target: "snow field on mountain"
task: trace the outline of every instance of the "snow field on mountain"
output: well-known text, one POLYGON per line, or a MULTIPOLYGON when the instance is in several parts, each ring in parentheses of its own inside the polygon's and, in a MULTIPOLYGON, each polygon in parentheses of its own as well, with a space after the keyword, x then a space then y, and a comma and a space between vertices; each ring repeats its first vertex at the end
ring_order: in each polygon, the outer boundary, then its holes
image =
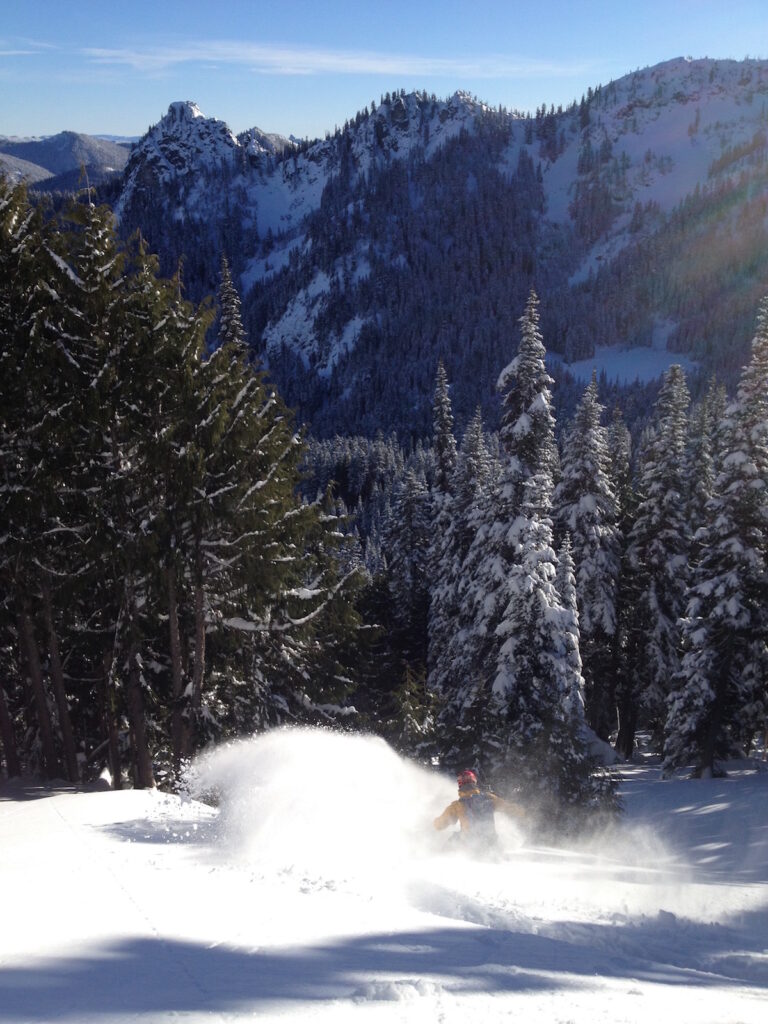
POLYGON ((764 1020, 768 969, 768 774, 744 766, 726 780, 660 782, 656 767, 630 766, 620 770, 627 814, 611 833, 556 848, 539 846, 510 824, 503 827, 506 859, 482 864, 445 851, 444 836, 432 832, 431 820, 455 794, 454 781, 401 760, 379 739, 306 730, 281 730, 216 750, 197 763, 190 782, 196 795, 217 793, 218 806, 157 792, 73 792, 9 786, 0 789, 0 869, 4 883, 0 953, 0 1022, 244 1021, 500 1021, 754 1023, 764 1020))

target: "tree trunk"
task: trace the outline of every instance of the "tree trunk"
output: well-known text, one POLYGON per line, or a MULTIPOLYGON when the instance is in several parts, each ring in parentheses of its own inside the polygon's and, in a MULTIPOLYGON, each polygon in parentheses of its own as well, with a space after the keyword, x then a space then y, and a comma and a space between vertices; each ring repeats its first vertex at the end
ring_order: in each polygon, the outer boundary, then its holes
POLYGON ((50 589, 46 582, 43 586, 43 603, 46 626, 48 634, 48 646, 50 662, 51 681, 56 702, 65 762, 69 779, 73 782, 79 781, 80 775, 68 701, 65 687, 63 670, 53 616, 50 589))
POLYGON ((615 747, 616 751, 627 761, 631 761, 635 750, 635 737, 638 713, 637 705, 631 693, 625 693, 620 696, 618 707, 619 724, 615 747))
POLYGON ((55 778, 59 773, 58 759, 56 754, 54 734, 49 710, 38 648, 35 638, 33 625, 27 608, 23 606, 19 618, 19 628, 22 647, 25 657, 34 699, 42 748, 43 770, 46 777, 55 778))
POLYGON ((9 711, 3 686, 0 683, 0 739, 4 753, 7 775, 14 778, 21 774, 21 768, 14 736, 12 719, 9 711))
POLYGON ((171 721, 172 753, 174 770, 178 773, 182 756, 184 740, 183 700, 183 673, 181 640, 178 613, 178 599, 177 595, 175 570, 173 566, 167 568, 167 583, 169 618, 169 634, 171 661, 172 687, 172 710, 171 721))
POLYGON ((722 677, 725 670, 721 670, 715 689, 715 696, 700 751, 700 755, 695 774, 701 778, 713 778, 715 774, 715 768, 717 748, 723 717, 723 696, 725 688, 723 684, 722 677))
POLYGON ((205 646, 206 642, 205 627, 205 593, 201 582, 195 582, 195 655, 192 671, 192 685, 185 731, 184 753, 186 757, 192 754, 196 737, 196 727, 198 714, 202 701, 202 693, 205 670, 205 646))
POLYGON ((103 712, 104 726, 108 742, 110 770, 112 775, 112 788, 116 790, 122 790, 122 766, 119 741, 119 732, 117 724, 117 712, 114 700, 114 689, 112 675, 113 654, 112 650, 105 650, 103 658, 103 712))
POLYGON ((127 684, 129 716, 130 716, 134 755, 134 788, 155 788, 156 784, 153 773, 153 766, 148 742, 144 704, 141 686, 138 645, 132 643, 130 648, 127 684))

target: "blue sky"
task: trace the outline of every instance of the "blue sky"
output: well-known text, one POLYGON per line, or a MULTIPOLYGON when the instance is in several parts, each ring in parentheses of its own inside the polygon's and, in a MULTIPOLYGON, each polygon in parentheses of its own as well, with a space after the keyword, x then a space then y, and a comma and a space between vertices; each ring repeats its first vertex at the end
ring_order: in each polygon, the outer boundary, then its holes
POLYGON ((217 0, 0 0, 0 135, 49 134, 68 129, 89 133, 140 135, 177 99, 194 99, 206 115, 226 120, 235 132, 254 126, 297 136, 319 137, 389 90, 422 88, 443 98, 462 88, 493 104, 530 111, 543 103, 566 104, 593 87, 641 67, 679 56, 736 58, 768 56, 768 0, 645 0, 640 4, 623 0, 474 0, 378 0, 217 0))

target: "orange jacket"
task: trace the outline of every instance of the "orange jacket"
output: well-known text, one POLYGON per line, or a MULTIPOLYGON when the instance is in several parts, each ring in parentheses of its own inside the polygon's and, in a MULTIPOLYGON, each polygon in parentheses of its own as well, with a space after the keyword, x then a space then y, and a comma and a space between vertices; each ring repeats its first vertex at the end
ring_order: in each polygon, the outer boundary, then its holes
MULTIPOLYGON (((471 828, 464 799, 479 793, 479 789, 475 787, 463 792, 461 796, 450 804, 433 822, 435 829, 442 830, 458 822, 462 832, 469 832, 471 828)), ((521 808, 489 792, 485 794, 493 801, 494 811, 500 811, 512 817, 523 818, 523 812, 521 808)))

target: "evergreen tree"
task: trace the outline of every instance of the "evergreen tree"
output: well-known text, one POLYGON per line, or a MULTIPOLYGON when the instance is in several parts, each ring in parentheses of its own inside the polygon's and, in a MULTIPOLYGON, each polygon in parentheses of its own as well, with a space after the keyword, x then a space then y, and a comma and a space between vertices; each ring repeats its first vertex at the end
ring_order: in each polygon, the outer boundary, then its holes
MULTIPOLYGON (((568 806, 589 802, 596 793, 591 780, 592 764, 571 712, 575 680, 574 622, 572 610, 564 607, 556 587, 557 561, 553 546, 551 514, 554 471, 557 463, 549 377, 544 364, 545 352, 538 326, 537 300, 532 292, 522 322, 519 354, 499 377, 504 412, 500 440, 502 455, 496 498, 474 538, 468 554, 469 566, 477 567, 470 582, 477 650, 481 658, 475 669, 475 679, 464 709, 464 723, 469 713, 487 733, 492 760, 489 765, 503 789, 524 780, 530 798, 535 793, 553 819, 568 806), (489 729, 488 715, 496 719, 489 729)), ((463 742, 479 747, 481 738, 464 734, 463 742)))
MULTIPOLYGON (((463 569, 467 582, 463 603, 467 618, 472 622, 470 644, 473 675, 489 695, 496 676, 500 642, 497 630, 504 618, 509 601, 508 589, 510 574, 519 557, 519 539, 513 531, 524 498, 526 481, 543 472, 551 480, 557 461, 550 387, 552 380, 546 370, 544 345, 539 328, 538 299, 532 291, 526 309, 520 320, 521 331, 518 354, 499 376, 496 386, 502 396, 502 418, 500 432, 501 464, 498 474, 477 510, 472 540, 463 569)), ((546 519, 551 513, 550 494, 545 488, 534 488, 527 498, 540 494, 547 504, 537 512, 546 519)))
POLYGON ((222 254, 220 264, 220 282, 217 296, 218 304, 218 344, 224 346, 229 344, 240 345, 246 345, 246 336, 242 321, 240 298, 232 280, 229 266, 226 256, 222 254))
POLYGON ((556 585, 564 613, 567 671, 565 693, 565 709, 569 717, 581 726, 585 721, 585 690, 580 649, 580 630, 575 570, 570 537, 567 533, 558 552, 556 579, 556 585))
POLYGON ((554 495, 557 519, 562 531, 568 533, 571 539, 575 567, 588 719, 592 728, 602 739, 607 739, 613 725, 613 648, 617 625, 617 591, 621 552, 617 518, 617 502, 610 475, 610 461, 605 428, 600 424, 603 409, 598 400, 595 372, 578 407, 574 421, 565 441, 561 469, 561 478, 554 495))
POLYGON ((539 513, 551 499, 552 482, 546 471, 526 479, 524 504, 510 532, 516 537, 520 552, 509 578, 507 615, 496 631, 502 641, 492 693, 503 710, 503 746, 495 774, 509 786, 511 780, 523 785, 524 795, 540 816, 539 828, 556 831, 564 825, 575 826, 586 806, 596 809, 612 798, 612 787, 606 778, 593 775, 595 765, 587 750, 577 696, 580 686, 572 609, 564 607, 556 587, 557 561, 552 545, 551 521, 539 513))
POLYGON ((431 687, 451 709, 449 714, 455 717, 475 682, 476 651, 474 591, 469 553, 489 499, 492 474, 490 456, 484 439, 482 413, 478 410, 466 430, 457 457, 446 524, 435 530, 433 541, 437 564, 432 577, 434 582, 431 595, 429 682, 431 687))
POLYGON ((396 641, 405 665, 409 664, 417 671, 426 668, 427 650, 427 628, 429 609, 429 592, 428 573, 430 542, 431 514, 429 493, 424 483, 412 470, 408 470, 394 499, 390 518, 385 528, 385 542, 387 553, 387 572, 395 619, 398 627, 396 641))
POLYGON ((433 444, 437 461, 437 473, 435 485, 437 491, 444 494, 449 492, 457 457, 456 441, 453 432, 453 415, 448 387, 448 380, 442 360, 438 364, 433 405, 433 425, 434 439, 433 444))
POLYGON ((636 510, 636 499, 632 477, 632 439, 619 408, 615 407, 607 433, 610 476, 616 498, 616 508, 621 554, 616 601, 616 628, 613 647, 614 684, 613 689, 618 724, 615 747, 621 757, 630 760, 634 752, 639 710, 639 698, 635 681, 634 667, 639 657, 635 646, 642 639, 634 629, 634 607, 632 597, 632 576, 628 565, 627 548, 636 510))
POLYGON ((681 366, 674 365, 666 372, 653 413, 652 423, 641 452, 638 485, 639 499, 634 523, 629 540, 628 561, 632 579, 632 602, 637 660, 633 668, 638 681, 639 701, 659 741, 665 715, 665 701, 679 667, 680 635, 678 621, 683 612, 688 577, 690 552, 688 526, 684 518, 687 498, 686 463, 688 389, 681 366))
MULTIPOLYGON (((35 622, 41 587, 41 572, 36 562, 44 537, 52 535, 57 510, 41 500, 38 490, 56 496, 56 478, 47 476, 52 467, 46 464, 47 439, 57 430, 56 414, 64 400, 50 393, 60 379, 55 372, 63 369, 58 353, 44 351, 37 326, 43 310, 49 308, 55 295, 47 282, 38 278, 38 267, 45 254, 40 215, 30 208, 24 186, 11 187, 0 177, 0 389, 0 450, 3 484, 0 494, 3 528, 0 543, 0 569, 3 583, 2 612, 4 631, 16 653, 18 676, 29 680, 30 691, 28 727, 32 737, 32 761, 43 776, 53 777, 62 775, 56 729, 43 670, 44 655, 40 644, 40 621, 35 622), (49 390, 47 397, 36 392, 41 386, 49 390)), ((4 702, 8 719, 4 731, 4 746, 11 751, 15 745, 9 706, 4 702)))
POLYGON ((3 401, 0 440, 3 486, 0 499, 7 526, 1 542, 3 665, 9 651, 17 663, 1 696, 0 737, 8 770, 22 757, 44 773, 77 775, 106 745, 115 786, 121 786, 127 755, 134 784, 143 787, 213 734, 226 735, 314 713, 314 700, 340 697, 349 684, 347 639, 357 623, 350 591, 358 570, 336 517, 322 500, 309 505, 299 496, 303 444, 281 399, 251 365, 242 339, 228 340, 207 362, 203 357, 208 315, 181 299, 181 281, 162 281, 140 237, 120 248, 108 212, 83 202, 43 225, 22 194, 0 184, 0 317, 3 401), (14 718, 20 707, 33 708, 23 751, 15 750, 14 718))
POLYGON ((501 497, 506 513, 513 515, 522 506, 525 481, 542 470, 549 473, 553 480, 557 472, 557 450, 554 438, 554 416, 552 410, 551 388, 553 381, 546 368, 545 359, 546 353, 539 325, 539 301, 535 292, 531 290, 524 314, 520 320, 521 334, 518 354, 499 376, 496 389, 502 394, 502 409, 499 433, 501 447, 507 463, 501 489, 501 497))
POLYGON ((764 679, 768 677, 766 564, 768 527, 768 502, 765 485, 768 475, 768 302, 762 302, 749 365, 743 371, 736 401, 730 406, 717 434, 722 447, 716 462, 720 467, 707 508, 707 522, 700 532, 701 555, 688 594, 687 610, 683 625, 683 656, 678 688, 670 695, 665 740, 665 771, 693 764, 698 775, 710 776, 718 771, 718 762, 744 746, 764 724, 768 703, 764 679))

